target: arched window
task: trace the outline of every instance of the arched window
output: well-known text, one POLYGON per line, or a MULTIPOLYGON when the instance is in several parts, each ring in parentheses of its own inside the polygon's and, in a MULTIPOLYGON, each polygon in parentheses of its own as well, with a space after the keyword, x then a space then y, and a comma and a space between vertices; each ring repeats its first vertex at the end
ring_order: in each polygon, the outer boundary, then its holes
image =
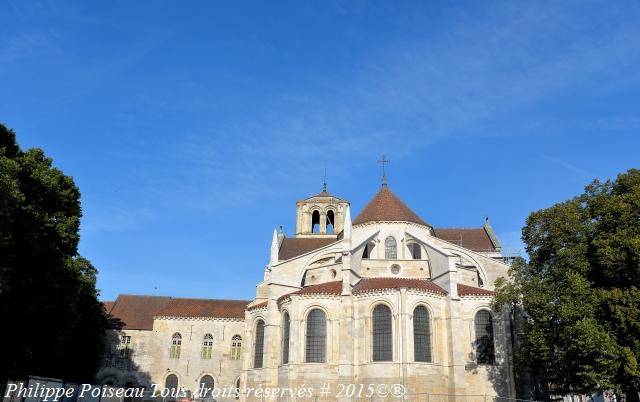
POLYGON ((419 362, 432 362, 431 349, 431 344, 430 321, 429 312, 425 306, 421 305, 416 307, 413 314, 414 353, 414 361, 419 362))
POLYGON ((282 340, 283 344, 282 355, 282 364, 289 364, 289 350, 290 328, 290 319, 289 314, 285 311, 283 318, 283 331, 282 340))
POLYGON ((422 258, 421 255, 421 248, 420 244, 416 243, 411 243, 408 245, 411 253, 412 259, 416 260, 420 260, 422 258))
POLYGON ((240 359, 242 343, 242 339, 240 335, 235 335, 232 337, 231 350, 231 359, 234 360, 238 360, 240 359))
POLYGON ((201 354, 202 359, 211 359, 212 354, 213 342, 213 337, 211 334, 207 334, 204 336, 201 354))
POLYGON ((214 386, 215 385, 213 377, 209 375, 205 375, 201 377, 199 387, 199 398, 203 399, 212 397, 214 386))
POLYGON ((306 338, 306 362, 318 362, 322 363, 326 362, 326 314, 320 309, 314 309, 307 315, 306 338))
POLYGON ((379 304, 373 309, 372 329, 373 361, 393 361, 393 356, 392 349, 393 345, 392 334, 392 316, 390 308, 383 304, 379 304))
POLYGON ((334 216, 334 212, 331 210, 329 210, 326 215, 326 233, 329 234, 333 234, 334 232, 335 221, 334 216))
POLYGON ((178 386, 178 377, 174 374, 170 374, 166 377, 165 382, 165 388, 170 391, 169 393, 169 397, 166 401, 175 401, 175 396, 177 392, 178 386))
POLYGON ((477 361, 478 364, 493 364, 495 360, 494 347, 493 325, 491 313, 486 310, 480 310, 475 317, 475 337, 477 361))
POLYGON ((314 233, 319 233, 320 229, 320 211, 316 210, 312 212, 311 232, 314 233))
POLYGON ((256 324, 255 334, 254 355, 254 368, 262 368, 263 366, 264 339, 264 320, 258 320, 256 324))
POLYGON ((385 240, 385 259, 397 259, 397 244, 395 238, 392 236, 388 236, 385 240))
POLYGON ((170 353, 170 358, 175 359, 176 359, 180 358, 181 346, 181 335, 178 333, 174 333, 172 336, 171 342, 170 353))

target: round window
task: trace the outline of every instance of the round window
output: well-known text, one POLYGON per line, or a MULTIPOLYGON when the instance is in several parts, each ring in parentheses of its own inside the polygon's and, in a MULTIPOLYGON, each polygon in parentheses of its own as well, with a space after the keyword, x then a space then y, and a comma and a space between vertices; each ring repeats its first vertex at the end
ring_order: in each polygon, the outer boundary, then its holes
POLYGON ((330 272, 330 274, 331 278, 335 278, 337 275, 337 273, 335 269, 331 269, 330 272))
POLYGON ((392 264, 394 265, 391 265, 390 270, 392 274, 396 275, 400 273, 401 269, 400 265, 396 264, 392 264))

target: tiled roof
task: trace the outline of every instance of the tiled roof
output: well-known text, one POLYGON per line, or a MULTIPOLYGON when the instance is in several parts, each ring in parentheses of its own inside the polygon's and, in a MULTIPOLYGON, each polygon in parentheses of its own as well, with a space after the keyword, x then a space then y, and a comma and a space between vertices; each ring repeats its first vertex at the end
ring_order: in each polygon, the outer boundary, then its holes
POLYGON ((161 309, 156 312, 155 316, 170 317, 198 317, 221 318, 244 318, 244 312, 250 301, 238 300, 195 299, 181 298, 173 299, 161 309))
POLYGON ((244 318, 244 311, 249 301, 235 300, 194 299, 176 298, 160 296, 119 295, 115 302, 103 302, 106 311, 115 319, 121 321, 123 329, 149 330, 153 329, 153 321, 155 316, 176 317, 204 317, 227 318, 244 318))
POLYGON ((282 296, 278 299, 278 303, 279 302, 292 295, 318 294, 325 294, 340 295, 342 292, 342 281, 332 281, 334 282, 329 282, 315 285, 311 285, 303 288, 297 291, 282 296))
POLYGON ((387 187, 382 187, 381 189, 359 214, 352 223, 355 225, 373 221, 405 221, 412 222, 427 226, 431 226, 424 221, 408 207, 387 187))
POLYGON ((156 312, 165 306, 170 302, 171 298, 162 296, 119 295, 113 305, 109 312, 111 316, 119 320, 123 323, 123 329, 150 330, 153 328, 153 318, 156 312))
POLYGON ((494 296, 495 292, 485 289, 462 284, 457 284, 457 290, 459 296, 494 296))
POLYGON ((111 311, 115 303, 115 301, 103 301, 102 303, 105 310, 108 315, 111 311))
POLYGON ((479 228, 435 228, 434 230, 436 237, 474 251, 495 251, 496 249, 490 237, 485 228, 481 227, 479 228))
POLYGON ((265 301, 248 307, 245 309, 249 311, 264 307, 266 307, 268 303, 268 301, 265 301))
POLYGON ((387 289, 398 289, 402 288, 419 289, 425 290, 429 292, 442 295, 447 294, 444 290, 434 283, 428 280, 407 278, 394 278, 386 277, 384 278, 363 278, 353 287, 353 294, 363 293, 369 291, 387 289))
POLYGON ((287 260, 336 242, 336 238, 284 238, 279 250, 279 261, 287 260))

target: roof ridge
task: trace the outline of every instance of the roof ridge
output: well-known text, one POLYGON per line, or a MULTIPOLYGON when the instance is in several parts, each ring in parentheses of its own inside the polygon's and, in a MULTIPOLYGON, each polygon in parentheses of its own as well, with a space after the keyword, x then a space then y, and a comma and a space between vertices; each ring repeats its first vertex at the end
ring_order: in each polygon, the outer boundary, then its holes
POLYGON ((250 300, 234 299, 218 299, 200 298, 180 297, 174 297, 170 298, 173 300, 177 300, 198 301, 220 301, 241 302, 247 302, 247 303, 251 302, 250 300))

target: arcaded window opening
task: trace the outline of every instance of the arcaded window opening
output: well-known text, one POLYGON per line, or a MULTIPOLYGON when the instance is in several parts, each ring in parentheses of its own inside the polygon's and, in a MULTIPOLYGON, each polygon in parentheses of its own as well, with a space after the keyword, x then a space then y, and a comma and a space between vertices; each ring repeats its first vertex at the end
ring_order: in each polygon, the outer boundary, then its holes
POLYGON ((335 221, 334 216, 334 212, 331 210, 329 210, 326 215, 326 233, 329 234, 333 234, 334 232, 335 221))
POLYGON ((379 304, 373 310, 372 328, 373 348, 373 361, 393 361, 392 317, 391 310, 387 305, 379 304))
POLYGON ((319 233, 320 231, 320 211, 316 210, 312 212, 311 232, 314 233, 319 233))
POLYGON ((385 259, 397 259, 397 244, 395 238, 392 236, 388 236, 385 241, 385 259))
POLYGON ((314 309, 307 315, 306 338, 306 362, 322 363, 326 362, 326 314, 320 309, 314 309))
POLYGON ((410 249, 412 259, 417 260, 423 259, 422 258, 422 249, 419 243, 411 243, 407 246, 409 246, 409 251, 410 249))
POLYGON ((283 318, 283 333, 282 337, 283 341, 282 364, 289 364, 289 343, 290 337, 290 319, 289 314, 285 311, 283 318))
POLYGON ((413 315, 414 350, 414 360, 417 362, 432 362, 431 342, 430 319, 428 309, 423 305, 415 307, 413 315))
POLYGON ((211 359, 212 355, 213 343, 213 336, 210 334, 206 334, 204 337, 202 346, 201 357, 204 359, 211 359))
POLYGON ((256 324, 255 335, 254 358, 254 368, 263 368, 264 339, 264 320, 258 320, 256 324))
POLYGON ((494 341, 493 325, 491 313, 486 310, 480 310, 475 317, 475 332, 476 346, 477 364, 494 364, 495 360, 494 341))
POLYGON ((181 348, 181 342, 182 336, 178 333, 174 333, 172 336, 170 351, 170 358, 175 359, 176 359, 180 358, 181 348))

